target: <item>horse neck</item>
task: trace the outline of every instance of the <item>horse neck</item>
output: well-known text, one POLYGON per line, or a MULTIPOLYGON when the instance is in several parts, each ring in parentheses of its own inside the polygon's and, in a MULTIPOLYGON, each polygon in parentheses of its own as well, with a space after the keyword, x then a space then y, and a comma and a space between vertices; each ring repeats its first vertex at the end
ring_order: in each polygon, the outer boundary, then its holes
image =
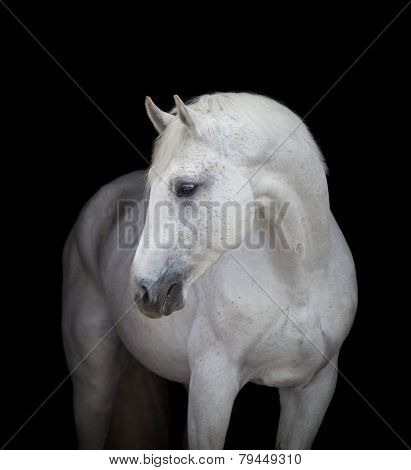
POLYGON ((257 199, 261 200, 268 210, 266 210, 272 226, 278 227, 278 215, 286 204, 287 208, 281 223, 281 228, 288 246, 281 246, 277 248, 284 251, 283 256, 288 257, 290 262, 295 265, 297 272, 315 271, 326 268, 329 259, 330 243, 330 224, 331 214, 330 210, 326 177, 322 164, 318 161, 313 164, 304 166, 297 162, 291 168, 278 166, 264 171, 264 174, 257 178, 253 189, 257 199), (274 205, 275 213, 268 208, 274 205))

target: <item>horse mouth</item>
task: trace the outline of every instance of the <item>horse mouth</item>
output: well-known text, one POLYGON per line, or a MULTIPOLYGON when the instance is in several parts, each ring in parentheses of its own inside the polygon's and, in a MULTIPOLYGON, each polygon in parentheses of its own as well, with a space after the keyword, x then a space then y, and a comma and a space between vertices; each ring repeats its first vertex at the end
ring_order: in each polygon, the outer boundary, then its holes
POLYGON ((178 306, 174 304, 176 304, 177 297, 180 297, 179 288, 177 283, 173 283, 169 288, 162 304, 161 311, 162 315, 167 316, 174 312, 177 309, 172 307, 178 306))

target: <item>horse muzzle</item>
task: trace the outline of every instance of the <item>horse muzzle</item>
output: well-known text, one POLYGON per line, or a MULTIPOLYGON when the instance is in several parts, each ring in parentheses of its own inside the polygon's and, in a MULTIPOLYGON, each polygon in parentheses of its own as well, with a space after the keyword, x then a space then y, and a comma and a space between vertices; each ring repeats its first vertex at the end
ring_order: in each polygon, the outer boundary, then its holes
POLYGON ((174 312, 184 308, 184 302, 183 287, 185 279, 181 273, 173 271, 169 271, 161 275, 155 282, 144 279, 135 278, 133 282, 132 289, 133 298, 141 312, 149 318, 160 318, 163 316, 167 316, 174 312))

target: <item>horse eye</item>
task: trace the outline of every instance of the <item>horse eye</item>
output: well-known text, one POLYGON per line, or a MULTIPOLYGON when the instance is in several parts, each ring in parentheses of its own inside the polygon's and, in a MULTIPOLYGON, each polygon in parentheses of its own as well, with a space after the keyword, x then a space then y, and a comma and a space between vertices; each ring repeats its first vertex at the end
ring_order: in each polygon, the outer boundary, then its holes
POLYGON ((176 193, 178 197, 190 196, 194 193, 197 187, 197 185, 192 183, 181 183, 176 189, 176 193))

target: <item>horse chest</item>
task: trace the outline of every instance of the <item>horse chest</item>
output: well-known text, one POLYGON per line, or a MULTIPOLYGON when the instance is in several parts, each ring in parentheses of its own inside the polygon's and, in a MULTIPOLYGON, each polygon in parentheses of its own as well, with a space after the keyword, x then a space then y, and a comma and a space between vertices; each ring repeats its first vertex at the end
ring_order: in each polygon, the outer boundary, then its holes
POLYGON ((315 343, 323 345, 319 334, 306 336, 304 332, 297 330, 286 323, 285 328, 278 331, 272 330, 266 333, 265 337, 260 341, 254 343, 253 348, 249 350, 243 367, 247 377, 247 381, 265 385, 279 387, 290 386, 303 383, 317 370, 323 359, 319 356, 314 345, 311 336, 315 336, 315 343))
POLYGON ((223 306, 216 301, 216 309, 204 314, 204 321, 197 321, 194 327, 201 331, 194 333, 200 352, 212 348, 221 347, 240 370, 244 383, 251 381, 260 384, 279 387, 292 385, 304 382, 318 366, 321 359, 312 343, 313 339, 318 346, 324 347, 321 329, 311 322, 309 312, 304 312, 304 320, 301 320, 301 312, 297 315, 290 312, 289 309, 281 310, 270 302, 265 302, 260 299, 260 303, 252 305, 248 302, 234 301, 227 302, 225 297, 223 306))

